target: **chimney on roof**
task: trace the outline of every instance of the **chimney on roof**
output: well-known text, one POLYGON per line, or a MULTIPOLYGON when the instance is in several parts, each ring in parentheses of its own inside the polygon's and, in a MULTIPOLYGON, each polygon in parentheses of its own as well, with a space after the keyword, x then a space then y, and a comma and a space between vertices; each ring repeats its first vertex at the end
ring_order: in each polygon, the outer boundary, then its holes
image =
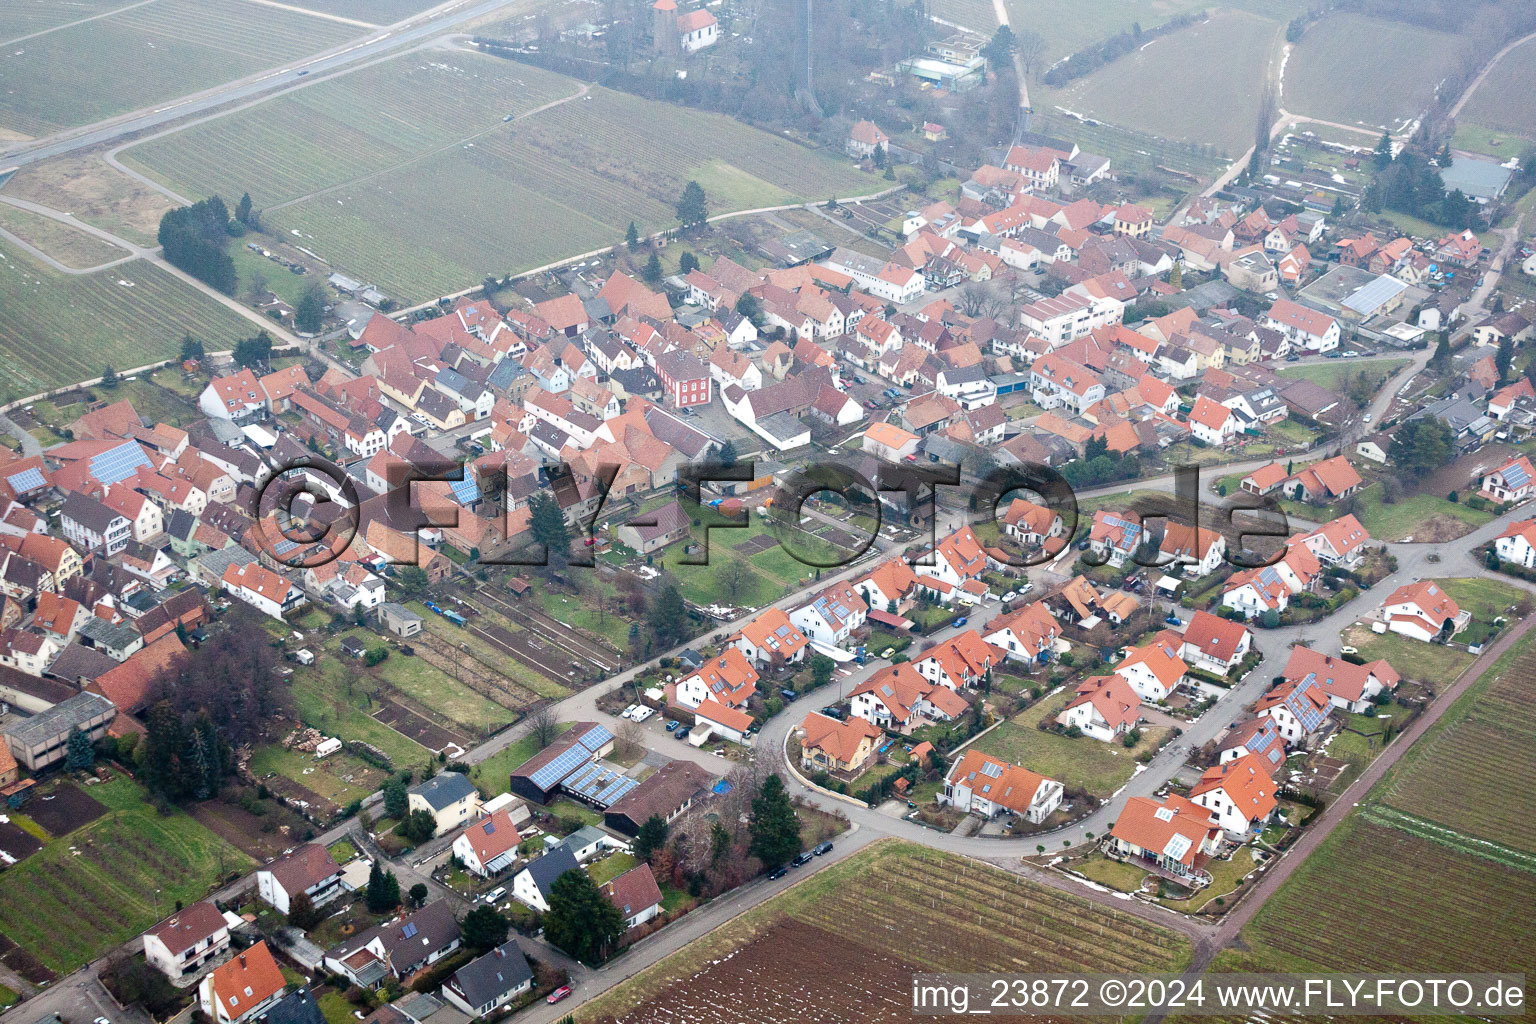
POLYGON ((246 955, 243 951, 239 957, 239 962, 242 969, 246 967, 246 963, 247 959, 246 955))

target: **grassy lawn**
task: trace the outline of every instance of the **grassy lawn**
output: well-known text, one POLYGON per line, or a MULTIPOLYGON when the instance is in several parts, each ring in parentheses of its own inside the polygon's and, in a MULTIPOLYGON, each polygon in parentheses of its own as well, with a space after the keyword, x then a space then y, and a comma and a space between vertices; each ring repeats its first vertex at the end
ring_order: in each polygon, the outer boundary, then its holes
POLYGON ((142 932, 180 902, 187 904, 205 897, 212 886, 233 873, 247 871, 255 862, 180 810, 162 816, 145 800, 142 788, 121 776, 108 783, 87 788, 91 795, 109 807, 109 813, 80 829, 48 844, 30 857, 0 873, 0 930, 62 976, 142 932), (70 926, 69 922, 90 922, 89 927, 70 926))
MULTIPOLYGON (((1373 359, 1341 359, 1283 367, 1277 371, 1277 375, 1289 379, 1304 379, 1333 390, 1339 390, 1346 380, 1364 372, 1384 380, 1390 377, 1407 364, 1410 360, 1395 358, 1373 359)), ((1288 419, 1273 427, 1271 431, 1287 424, 1305 430, 1300 424, 1288 419)))
POLYGON ((615 852, 602 859, 588 865, 587 870, 593 881, 600 886, 608 882, 636 865, 637 861, 632 854, 615 852))
POLYGON ((548 805, 548 812, 558 819, 577 819, 584 825, 598 825, 602 823, 603 817, 601 813, 587 806, 565 797, 561 797, 548 805))
POLYGON ((376 704, 380 688, 376 682, 339 657, 326 657, 310 668, 299 668, 292 678, 292 691, 301 719, 305 724, 342 739, 367 742, 382 749, 397 766, 418 763, 430 756, 423 746, 370 716, 369 712, 376 704))
POLYGON ((358 852, 354 845, 347 839, 343 839, 328 847, 328 851, 338 864, 344 865, 358 856, 358 852))
POLYGON ((20 995, 14 990, 0 983, 0 1010, 13 1005, 20 1001, 20 995))
MULTIPOLYGON (((470 688, 421 658, 392 652, 390 656, 372 669, 361 669, 360 675, 372 674, 428 708, 474 731, 489 733, 509 723, 516 716, 513 712, 470 688)), ((346 636, 354 636, 370 646, 385 644, 376 634, 363 630, 351 630, 337 636, 326 648, 327 654, 351 672, 358 672, 358 664, 340 652, 339 644, 346 636)))
POLYGON ((633 620, 623 615, 625 605, 616 588, 606 579, 595 573, 584 573, 582 580, 582 592, 577 596, 562 594, 548 587, 535 588, 533 593, 543 610, 549 615, 568 625, 604 638, 622 650, 627 648, 630 624, 633 620), (599 607, 599 593, 603 600, 599 607))
POLYGON ((1136 766, 1136 756, 1156 748, 1168 730, 1161 727, 1144 727, 1142 738, 1135 748, 1127 749, 1119 743, 1106 743, 1087 737, 1074 738, 1038 729, 1036 724, 1069 703, 1072 695, 1065 692, 1039 702, 1013 719, 999 726, 976 742, 976 748, 1061 782, 1068 788, 1080 787, 1096 797, 1107 798, 1132 777, 1136 766))
MULTIPOLYGON (((524 763, 541 749, 535 737, 528 735, 518 739, 502 750, 475 765, 471 772, 471 777, 478 785, 494 794, 508 791, 510 773, 524 763)), ((570 727, 568 723, 561 723, 559 727, 561 732, 570 727)))
POLYGON ((1458 604, 1462 610, 1470 612, 1475 620, 1491 621, 1495 617, 1512 615, 1511 608, 1527 596, 1526 590, 1494 578, 1477 577, 1473 578, 1448 578, 1435 580, 1458 604))
POLYGON ((331 990, 319 996, 316 1001, 319 1008, 327 1024, 355 1024, 356 1019, 353 1015, 354 1005, 347 1000, 342 992, 331 990))
POLYGON ((1342 644, 1355 647, 1365 660, 1385 659, 1405 677, 1417 679, 1442 688, 1452 682, 1475 660, 1471 654, 1442 645, 1426 643, 1396 633, 1374 634, 1367 626, 1352 625, 1341 632, 1342 644))
POLYGON ((1200 890, 1187 900, 1160 900, 1164 905, 1182 912, 1193 913, 1219 898, 1224 900, 1236 891, 1241 881, 1255 869, 1251 847, 1243 847, 1234 851, 1230 858, 1214 860, 1207 864, 1207 869, 1212 877, 1212 883, 1200 890))
POLYGON ((0 206, 0 226, 72 269, 86 269, 128 256, 128 251, 60 221, 8 205, 0 206))
POLYGON ((1408 539, 1420 525, 1433 516, 1445 516, 1460 520, 1472 530, 1492 520, 1493 513, 1468 507, 1460 503, 1454 503, 1440 496, 1425 494, 1406 496, 1390 506, 1381 501, 1382 486, 1378 481, 1359 492, 1357 517, 1375 540, 1400 541, 1408 539))
POLYGON ((1109 858, 1099 852, 1085 860, 1071 865, 1073 869, 1093 881, 1122 892, 1134 892, 1139 890, 1148 873, 1146 870, 1109 858))
MULTIPOLYGON (((334 753, 322 761, 310 754, 284 749, 274 743, 254 750, 250 763, 251 771, 259 778, 274 773, 306 787, 324 799, 341 806, 368 796, 375 788, 362 782, 367 765, 343 752, 334 753)), ((429 756, 423 751, 422 762, 429 756)))
MULTIPOLYGON (((421 601, 407 602, 407 607, 423 616, 425 630, 445 639, 452 645, 463 645, 475 655, 475 659, 513 683, 540 697, 559 699, 570 695, 571 690, 489 644, 485 639, 463 628, 455 627, 425 607, 421 601)), ((483 619, 515 633, 523 631, 523 627, 512 623, 497 613, 493 606, 482 610, 483 619)))

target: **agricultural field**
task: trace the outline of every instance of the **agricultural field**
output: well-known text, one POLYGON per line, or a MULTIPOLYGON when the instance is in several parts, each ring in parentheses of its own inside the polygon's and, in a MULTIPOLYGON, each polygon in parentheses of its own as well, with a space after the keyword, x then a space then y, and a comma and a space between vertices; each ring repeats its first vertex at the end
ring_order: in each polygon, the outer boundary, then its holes
POLYGON ((1536 677, 1536 645, 1528 637, 1503 656, 1404 757, 1382 783, 1380 799, 1390 807, 1416 815, 1476 838, 1536 853, 1536 824, 1521 801, 1506 799, 1509 789, 1536 772, 1536 703, 1531 700, 1531 680, 1536 677), (1446 785, 1454 777, 1457 785, 1446 785))
POLYGON ((246 320, 151 263, 140 261, 88 275, 70 276, 49 270, 10 245, 0 242, 0 327, 0 350, 7 364, 0 376, 0 402, 26 396, 71 382, 96 377, 108 363, 120 370, 175 356, 183 335, 190 332, 212 351, 226 350, 253 331, 246 320))
POLYGON ((436 0, 299 0, 294 6, 323 14, 365 21, 380 25, 392 24, 437 6, 436 0))
POLYGON ((454 52, 425 63, 420 57, 401 58, 127 150, 124 157, 178 191, 195 195, 251 193, 267 225, 391 294, 414 302, 497 275, 528 269, 617 240, 631 219, 648 231, 675 223, 674 204, 689 179, 701 183, 715 212, 877 191, 882 183, 838 158, 817 153, 723 117, 595 88, 589 94, 530 115, 530 108, 578 94, 580 82, 481 54, 454 52), (381 96, 390 99, 389 114, 379 117, 381 96), (266 154, 257 166, 247 156, 253 150, 266 154))
POLYGON ((1072 693, 1063 693, 1040 701, 1013 719, 995 728, 974 743, 978 749, 1061 782, 1069 789, 1081 788, 1099 799, 1106 799, 1133 777, 1137 764, 1136 757, 1144 752, 1156 750, 1169 730, 1162 727, 1143 727, 1141 741, 1132 749, 1117 743, 1106 743, 1087 737, 1074 738, 1038 729, 1037 724, 1048 715, 1058 712, 1071 699, 1072 693))
POLYGON ((765 1021, 802 1020, 808 997, 815 1000, 818 1022, 909 1021, 911 974, 926 971, 1176 971, 1190 959, 1189 945, 1182 937, 1132 916, 981 864, 897 841, 882 841, 815 875, 633 977, 576 1012, 580 1022, 636 1022, 670 1018, 709 1022, 739 1019, 739 1006, 750 1006, 765 1021), (806 958, 805 950, 837 950, 836 958, 806 958))
POLYGON ((88 269, 116 260, 126 258, 131 254, 126 250, 59 221, 6 204, 0 204, 0 228, 71 269, 88 269))
POLYGON ((1348 13, 1331 15, 1311 25, 1287 62, 1281 106, 1291 112, 1343 123, 1395 128, 1420 114, 1432 99, 1435 87, 1453 62, 1462 41, 1456 36, 1410 25, 1348 13))
POLYGON ((107 807, 107 814, 75 830, 52 838, 41 850, 0 874, 0 932, 62 976, 142 932, 176 905, 202 899, 216 882, 254 866, 253 860, 179 810, 164 816, 156 812, 139 786, 125 777, 88 788, 89 795, 107 807), (92 927, 66 927, 69 921, 90 921, 92 927))
MULTIPOLYGON (((1089 4, 1073 0, 1005 0, 1013 30, 1016 34, 1028 28, 1038 33, 1047 40, 1047 62, 1052 62, 1084 47, 1140 25, 1144 29, 1150 29, 1178 16, 1208 10, 1215 13, 1233 10, 1259 14, 1281 25, 1307 6, 1297 0, 1232 0, 1219 6, 1204 4, 1196 0, 1097 0, 1089 4)), ((941 14, 949 4, 971 0, 941 0, 932 6, 935 13, 941 14)))
POLYGON ((1215 12, 1209 20, 1164 36, 1057 91, 1042 91, 1041 100, 1088 116, 1135 128, 1176 141, 1213 144, 1229 154, 1240 154, 1251 142, 1269 59, 1284 26, 1271 19, 1242 11, 1215 12))
POLYGON ((1452 964, 1462 971, 1529 971, 1536 967, 1536 921, 1529 912, 1530 872, 1508 867, 1396 829, 1372 823, 1357 815, 1345 822, 1264 905, 1242 935, 1246 944, 1268 960, 1270 969, 1315 969, 1359 972, 1433 970, 1452 964))
POLYGON ((0 45, 8 46, 22 41, 20 37, 54 29, 66 24, 102 14, 127 5, 131 0, 31 0, 25 3, 9 3, 0 12, 0 45))
POLYGON ((8 47, 0 67, 0 129, 37 137, 77 125, 88 124, 168 99, 193 93, 338 44, 363 32, 359 27, 242 0, 154 0, 149 4, 133 5, 87 24, 61 28, 8 47))
MULTIPOLYGON (((1462 125, 1476 126, 1502 133, 1513 133, 1524 140, 1536 136, 1536 97, 1529 85, 1536 76, 1536 40, 1530 40, 1511 50, 1493 68, 1462 109, 1458 122, 1457 145, 1464 145, 1469 141, 1461 135, 1462 125)), ((1490 146, 1487 139, 1475 149, 1504 157, 1518 156, 1521 142, 1508 139, 1507 134, 1499 147, 1490 146)))

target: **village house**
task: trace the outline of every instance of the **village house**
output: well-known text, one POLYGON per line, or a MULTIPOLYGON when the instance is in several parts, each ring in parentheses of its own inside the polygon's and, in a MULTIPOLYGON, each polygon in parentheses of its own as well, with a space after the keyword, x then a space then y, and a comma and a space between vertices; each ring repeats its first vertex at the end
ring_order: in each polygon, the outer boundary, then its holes
POLYGON ((507 809, 500 809, 487 814, 466 826, 453 842, 452 851, 467 870, 483 878, 489 878, 510 866, 515 860, 521 837, 507 809))
POLYGON ((867 619, 868 607, 848 583, 839 583, 830 587, 790 613, 790 622, 812 642, 831 647, 842 645, 855 630, 861 629, 867 619))
POLYGON ((970 704, 954 690, 927 680, 910 664, 901 663, 879 670, 851 691, 849 698, 851 715, 865 720, 878 727, 905 735, 930 722, 954 721, 970 710, 970 704))
POLYGON ((1235 840, 1240 841, 1259 829, 1270 820, 1277 806, 1277 787, 1266 762, 1259 755, 1249 754, 1206 769, 1190 792, 1190 800, 1212 812, 1223 829, 1235 840))
POLYGON ((534 973, 515 937, 460 968, 442 986, 443 999, 471 1017, 485 1017, 530 991, 534 983, 534 973))
POLYGON ((1218 763, 1226 763, 1248 755, 1258 756, 1272 775, 1285 759, 1285 744, 1273 717, 1253 717, 1231 727, 1217 743, 1218 763))
POLYGON ((1494 542, 1495 553, 1500 560, 1527 568, 1536 567, 1536 519, 1511 522, 1494 542))
POLYGON ((884 735, 880 728, 860 716, 851 717, 845 721, 839 721, 813 711, 802 722, 800 727, 801 763, 804 768, 813 771, 822 770, 852 774, 859 772, 868 764, 884 735))
POLYGON ((650 864, 643 862, 619 875, 602 886, 602 892, 619 911, 624 920, 626 930, 637 928, 655 919, 662 911, 662 896, 650 864))
POLYGON ((1127 558, 1133 555, 1145 540, 1142 525, 1119 514, 1100 509, 1095 511, 1089 537, 1089 549, 1097 558, 1115 568, 1123 566, 1127 558))
POLYGON ((342 871, 325 847, 317 843, 307 843, 257 871, 258 896, 281 914, 289 914, 291 899, 301 893, 307 894, 314 906, 320 907, 339 897, 345 890, 342 884, 342 871))
POLYGON ((1043 664, 1053 659, 1057 640, 1061 634, 1060 625, 1045 603, 1037 601, 996 617, 988 625, 984 637, 987 642, 1004 651, 1007 660, 1023 662, 1027 665, 1043 664))
POLYGON ((1300 679, 1283 681, 1275 686, 1256 703, 1255 712, 1258 716, 1271 718, 1280 735, 1290 747, 1308 746, 1316 742, 1328 720, 1331 707, 1330 700, 1317 683, 1316 676, 1310 673, 1300 679))
POLYGON ((783 609, 771 608, 763 612, 727 642, 732 644, 756 666, 771 666, 796 663, 804 659, 809 641, 791 622, 783 609))
POLYGON ((1284 481, 1280 486, 1281 492, 1293 500, 1324 504, 1355 494, 1365 483, 1345 457, 1336 456, 1318 462, 1304 468, 1284 481))
POLYGON ((1399 673, 1383 659, 1361 664, 1357 664, 1301 646, 1292 648, 1282 676, 1286 681, 1300 681, 1310 674, 1335 708, 1361 715, 1369 710, 1378 696, 1395 690, 1401 680, 1399 673))
POLYGON ((287 983, 267 944, 263 939, 212 971, 200 981, 198 993, 200 1009, 216 1024, 237 1024, 254 1019, 281 999, 287 983))
POLYGON ((1470 613, 1463 611, 1454 599, 1433 580, 1423 580, 1399 586, 1383 603, 1380 616, 1390 631, 1426 642, 1448 639, 1471 621, 1470 613))
POLYGON ((742 708, 755 693, 759 674, 738 647, 727 646, 719 656, 708 659, 694 672, 681 678, 675 685, 673 699, 678 706, 689 709, 696 709, 706 701, 712 700, 733 708, 742 708))
POLYGON ((1139 648, 1133 648, 1115 669, 1115 673, 1123 677, 1143 700, 1156 703, 1163 701, 1184 682, 1188 667, 1176 652, 1176 636, 1171 640, 1160 637, 1139 648))
POLYGON ((1311 533, 1303 535, 1302 541, 1324 565, 1335 565, 1347 569, 1357 569, 1364 559, 1366 545, 1370 540, 1370 536, 1354 515, 1348 514, 1329 521, 1311 533))
POLYGON ((188 975, 195 974, 205 965, 228 950, 230 943, 229 925, 224 916, 211 902, 199 901, 181 909, 145 933, 142 938, 146 962, 175 982, 188 975))
POLYGON ((1106 848, 1113 855, 1143 864, 1185 884, 1200 887, 1210 884, 1211 876, 1204 866, 1219 852, 1222 830, 1215 813, 1187 798, 1171 794, 1160 801, 1146 797, 1131 797, 1119 813, 1106 841, 1106 848))
POLYGON ((1514 503, 1523 502, 1536 493, 1536 469, 1527 456, 1520 455, 1482 477, 1480 495, 1492 501, 1514 503))
POLYGON ((1085 735, 1103 742, 1115 742, 1137 727, 1142 718, 1140 698, 1125 678, 1117 674, 1106 676, 1092 676, 1079 684, 1074 697, 1056 716, 1057 722, 1064 727, 1078 729, 1085 735))
POLYGON ((1338 322, 1331 316, 1308 308, 1288 299, 1280 298, 1275 301, 1271 308, 1261 320, 1261 325, 1280 332, 1295 345, 1309 352, 1321 354, 1336 349, 1339 344, 1341 332, 1338 322))
POLYGON ((951 769, 946 778, 943 792, 938 799, 962 812, 976 814, 984 818, 1018 814, 1034 825, 1043 823, 1061 804, 1064 793, 1062 784, 1024 768, 993 757, 971 747, 951 769))
POLYGON ((432 815, 436 824, 436 834, 442 834, 458 828, 478 815, 481 801, 476 787, 464 773, 444 771, 411 787, 408 793, 409 811, 423 810, 432 815))
POLYGON ((1183 636, 1183 643, 1178 652, 1181 658, 1192 667, 1204 670, 1218 676, 1224 676, 1241 662, 1251 648, 1252 634, 1244 625, 1198 609, 1193 614, 1183 636))

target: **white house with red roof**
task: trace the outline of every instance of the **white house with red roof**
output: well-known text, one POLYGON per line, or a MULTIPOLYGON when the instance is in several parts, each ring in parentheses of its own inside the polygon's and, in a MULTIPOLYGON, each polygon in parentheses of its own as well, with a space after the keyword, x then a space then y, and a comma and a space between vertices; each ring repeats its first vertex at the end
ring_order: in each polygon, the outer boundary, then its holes
POLYGON ((1119 674, 1091 677, 1080 683, 1073 698, 1055 717, 1062 726, 1078 728, 1084 735, 1105 742, 1113 742, 1134 729, 1141 720, 1141 699, 1132 686, 1119 674))
POLYGON ((1057 512, 1023 498, 1015 498, 1006 508, 1001 519, 1005 533, 1024 544, 1043 545, 1049 539, 1061 536, 1064 532, 1064 521, 1057 512))
POLYGON ((727 740, 738 743, 745 742, 746 735, 753 725, 753 717, 745 711, 730 707, 714 700, 707 700, 694 709, 696 722, 710 727, 712 735, 717 735, 727 740))
POLYGON ((1060 625, 1044 602, 1037 601, 995 618, 988 624, 984 639, 989 643, 1003 650, 1007 659, 1033 665, 1050 661, 1061 633, 1060 625))
POLYGON ((1255 703, 1255 715, 1272 719, 1278 732, 1289 746, 1296 747, 1310 744, 1319 738, 1331 712, 1332 704, 1318 683, 1315 675, 1309 674, 1299 679, 1288 679, 1276 685, 1255 703))
POLYGON ((245 565, 228 565, 219 582, 227 594, 280 621, 285 613, 306 603, 305 594, 285 578, 253 562, 245 565))
POLYGON ((1089 537, 1089 549, 1100 558, 1106 559, 1109 566, 1119 568, 1139 548, 1146 536, 1140 521, 1127 515, 1100 509, 1095 511, 1089 537))
POLYGON ((1523 502, 1536 493, 1536 468, 1527 456, 1520 455, 1482 477, 1480 494, 1488 499, 1499 502, 1523 502))
POLYGON ((1188 667, 1176 652, 1176 645, 1173 640, 1158 638, 1140 648, 1134 648, 1115 669, 1115 673, 1123 677, 1143 700, 1157 702, 1165 700, 1184 680, 1188 667))
POLYGON ((1105 842, 1109 853, 1143 862, 1176 879, 1195 886, 1205 886, 1212 880, 1204 865, 1219 853, 1222 828, 1214 812, 1185 797, 1171 794, 1161 801, 1146 797, 1131 797, 1121 810, 1105 842))
POLYGON ((847 581, 835 584, 815 596, 807 603, 790 612, 789 621, 812 641, 827 646, 839 646, 855 631, 862 627, 867 619, 868 606, 847 581))
POLYGON ((1263 759, 1253 753, 1207 768, 1190 792, 1191 801, 1211 811, 1224 830, 1233 838, 1242 839, 1268 822, 1277 806, 1277 787, 1263 759))
POLYGON ((715 700, 730 707, 743 708, 755 693, 759 674, 739 648, 728 645, 721 654, 708 660, 693 673, 679 680, 675 685, 674 698, 676 705, 691 709, 696 708, 706 700, 715 700))
POLYGON ((857 686, 850 694, 850 713, 881 728, 905 734, 928 723, 956 720, 970 710, 970 704, 954 690, 927 680, 909 663, 899 663, 882 669, 857 686))
POLYGON ((1231 441, 1239 432, 1239 419, 1232 409, 1208 398, 1204 394, 1197 396, 1188 419, 1188 426, 1192 436, 1208 445, 1219 447, 1231 441))
POLYGON ((919 674, 931 682, 956 690, 980 684, 987 674, 1004 659, 1004 651, 983 639, 977 630, 969 629, 964 632, 941 642, 920 655, 912 664, 919 674))
POLYGON ((1302 535, 1301 541, 1324 565, 1335 565, 1349 569, 1357 568, 1364 559, 1365 546, 1372 538, 1354 515, 1348 514, 1332 520, 1311 533, 1302 535))
POLYGON ((1295 500, 1322 503, 1346 497, 1357 492, 1363 485, 1363 480, 1345 457, 1340 455, 1317 462, 1300 470, 1281 484, 1281 490, 1287 496, 1295 500))
POLYGON ((1178 652, 1181 659, 1193 667, 1222 676, 1239 664, 1252 648, 1252 633, 1243 624, 1200 610, 1195 611, 1184 634, 1183 643, 1178 652))
POLYGON ((1222 606, 1233 609, 1243 614, 1245 618, 1251 619, 1272 611, 1278 614, 1285 611, 1289 604, 1289 599, 1293 592, 1273 566, 1265 566, 1241 570, 1235 573, 1224 583, 1222 606))
POLYGON ((861 158, 872 157, 876 150, 887 150, 890 137, 871 121, 861 120, 851 125, 847 148, 849 154, 861 158))
POLYGON ((1525 520, 1510 523, 1505 530, 1494 542, 1495 552, 1500 559, 1527 568, 1536 567, 1536 520, 1525 520))
POLYGON ((1379 659, 1365 664, 1357 664, 1301 646, 1293 648, 1282 675, 1287 680, 1300 680, 1311 674, 1334 707, 1357 714, 1367 712, 1378 695, 1395 690, 1402 678, 1388 662, 1379 659))
POLYGON ((944 792, 937 798, 963 812, 977 814, 985 818, 1016 813, 1035 825, 1044 822, 1061 804, 1064 792, 1063 785, 1029 770, 994 757, 971 747, 946 775, 944 792))
POLYGON ((1261 320, 1260 325, 1280 332, 1293 344, 1310 352, 1323 353, 1336 349, 1340 343, 1341 331, 1337 320, 1327 314, 1306 307, 1286 298, 1278 298, 1261 320))
POLYGON ((264 939, 236 955, 203 978, 199 985, 200 1008, 217 1024, 240 1024, 265 1012, 283 997, 287 982, 264 939))
POLYGON ((803 659, 809 641, 793 624, 782 609, 768 608, 729 640, 754 665, 771 665, 779 662, 794 663, 803 659))
POLYGON ((481 877, 489 878, 511 866, 515 860, 521 837, 507 809, 503 808, 483 816, 467 825, 453 841, 452 851, 466 869, 481 877))
POLYGON ((980 593, 976 593, 974 587, 968 591, 964 589, 967 584, 980 584, 979 578, 987 569, 987 559, 981 542, 969 526, 963 526, 941 541, 932 551, 918 557, 913 567, 922 585, 931 587, 928 581, 933 580, 946 585, 941 591, 936 591, 945 603, 954 598, 957 589, 963 592, 961 600, 975 604, 987 590, 983 584, 980 593))
POLYGON ((1423 580, 1398 587, 1384 602, 1381 609, 1381 617, 1390 631, 1427 642, 1440 638, 1448 638, 1468 624, 1471 618, 1470 613, 1462 611, 1457 603, 1435 580, 1423 580))

